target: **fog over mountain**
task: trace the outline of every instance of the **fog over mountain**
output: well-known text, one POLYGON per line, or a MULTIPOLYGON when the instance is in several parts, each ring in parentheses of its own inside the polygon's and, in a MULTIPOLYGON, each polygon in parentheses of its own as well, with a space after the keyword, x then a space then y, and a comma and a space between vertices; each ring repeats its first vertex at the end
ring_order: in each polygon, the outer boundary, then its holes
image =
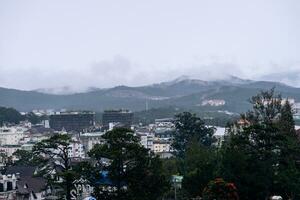
POLYGON ((193 78, 186 76, 182 76, 172 80, 159 83, 136 87, 124 86, 120 86, 102 89, 100 88, 92 88, 88 91, 80 93, 72 93, 68 87, 66 91, 59 90, 65 94, 58 93, 61 95, 53 94, 53 90, 27 91, 17 90, 4 88, 0 88, 0 106, 13 107, 21 111, 29 111, 33 109, 53 109, 58 110, 63 108, 73 110, 92 110, 101 112, 106 109, 113 109, 126 108, 135 111, 141 111, 147 108, 165 108, 169 107, 196 110, 205 110, 210 112, 239 113, 246 111, 249 107, 249 98, 262 90, 267 90, 275 87, 277 92, 281 93, 283 97, 292 98, 297 102, 300 102, 300 89, 276 82, 256 81, 246 79, 242 79, 232 76, 222 79, 211 81, 207 81, 193 78), (221 105, 214 105, 220 101, 221 105))
POLYGON ((261 77, 260 79, 270 81, 276 81, 280 82, 285 83, 292 86, 300 87, 300 83, 299 85, 300 79, 300 69, 296 70, 294 70, 282 72, 277 72, 268 74, 261 77))
MULTIPOLYGON (((231 75, 224 74, 213 77, 214 76, 208 76, 211 74, 203 74, 199 76, 192 75, 188 76, 189 75, 183 75, 171 80, 167 81, 163 81, 160 83, 151 83, 147 85, 157 86, 158 85, 171 85, 180 82, 188 82, 206 85, 212 82, 217 82, 225 84, 236 85, 254 82, 257 81, 267 81, 280 83, 285 84, 292 87, 300 87, 299 81, 300 77, 300 69, 299 72, 295 71, 291 73, 277 73, 265 75, 252 80, 250 79, 244 79, 231 75)), ((68 86, 48 88, 40 88, 32 90, 42 93, 49 94, 63 95, 66 94, 84 93, 104 89, 108 89, 109 88, 104 88, 100 86, 94 85, 95 86, 77 88, 73 86, 68 86)), ((148 84, 141 84, 137 86, 143 86, 148 84)), ((121 85, 126 85, 124 84, 118 84, 121 85)))

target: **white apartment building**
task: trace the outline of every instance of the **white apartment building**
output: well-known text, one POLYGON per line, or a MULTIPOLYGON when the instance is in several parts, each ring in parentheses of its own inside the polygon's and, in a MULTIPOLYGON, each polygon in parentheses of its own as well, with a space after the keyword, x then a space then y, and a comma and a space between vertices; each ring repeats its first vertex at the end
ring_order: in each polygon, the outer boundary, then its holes
POLYGON ((154 153, 158 153, 171 152, 173 151, 171 145, 171 143, 167 141, 157 140, 156 139, 153 143, 153 149, 154 153))
POLYGON ((0 146, 9 145, 18 145, 20 141, 20 140, 24 138, 24 132, 28 130, 26 128, 14 126, 15 127, 0 127, 0 146))
POLYGON ((80 134, 80 140, 83 146, 86 153, 90 151, 94 146, 96 144, 104 144, 105 142, 105 140, 101 137, 106 133, 104 132, 92 132, 90 133, 84 133, 80 134))
POLYGON ((85 154, 84 147, 80 142, 81 141, 75 141, 69 145, 68 156, 70 158, 85 158, 85 154))
POLYGON ((139 138, 140 136, 140 142, 143 147, 152 151, 154 151, 153 143, 154 139, 154 134, 149 132, 138 132, 136 133, 139 138))

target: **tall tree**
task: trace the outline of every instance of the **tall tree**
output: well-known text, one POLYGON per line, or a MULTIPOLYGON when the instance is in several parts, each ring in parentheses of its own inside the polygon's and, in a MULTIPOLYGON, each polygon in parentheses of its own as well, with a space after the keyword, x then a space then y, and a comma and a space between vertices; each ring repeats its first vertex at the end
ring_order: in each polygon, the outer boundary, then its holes
POLYGON ((116 189, 109 192, 100 191, 96 199, 128 199, 137 200, 141 199, 150 200, 155 200, 162 195, 168 185, 168 183, 165 177, 162 173, 162 164, 159 158, 155 156, 139 144, 139 139, 135 136, 133 134, 131 130, 123 128, 118 128, 108 132, 103 136, 106 141, 106 143, 102 145, 95 145, 93 149, 89 153, 90 156, 98 161, 99 171, 108 172, 109 184, 116 189), (107 163, 103 163, 103 159, 107 159, 107 163))
MULTIPOLYGON (((290 145, 290 141, 296 141, 295 138, 291 140, 289 135, 294 135, 294 127, 290 105, 288 104, 282 104, 281 96, 275 94, 274 89, 268 91, 264 91, 251 98, 251 102, 254 108, 241 117, 249 123, 240 126, 235 124, 235 128, 232 128, 221 150, 221 163, 219 172, 225 179, 236 183, 238 188, 240 188, 241 197, 245 199, 265 199, 274 194, 285 196, 278 190, 279 186, 288 185, 279 179, 285 176, 289 173, 297 177, 298 173, 294 168, 296 159, 287 155, 297 150, 294 147, 298 145, 290 145), (283 170, 288 168, 288 171, 283 170), (290 165, 287 163, 293 163, 290 165), (284 167, 285 165, 290 167, 284 167)), ((288 192, 296 193, 295 188, 283 186, 288 192)), ((292 186, 296 185, 291 176, 292 186)))
POLYGON ((184 177, 182 185, 183 190, 179 191, 190 197, 201 196, 202 191, 209 180, 213 179, 215 164, 215 150, 212 144, 216 141, 213 135, 215 130, 213 127, 206 126, 203 120, 202 120, 194 114, 188 112, 184 112, 175 116, 175 131, 174 140, 172 145, 175 150, 175 152, 177 159, 177 163, 179 171, 184 177))
POLYGON ((39 157, 34 156, 33 152, 32 151, 22 150, 19 149, 13 153, 13 157, 14 155, 17 159, 14 163, 14 165, 27 166, 37 166, 40 162, 40 161, 39 157))
POLYGON ((200 145, 207 146, 211 146, 214 141, 214 137, 213 136, 214 132, 214 128, 206 126, 203 120, 202 120, 194 114, 193 114, 189 112, 184 112, 175 116, 175 125, 176 129, 174 137, 173 145, 172 145, 176 152, 178 157, 179 157, 183 158, 186 150, 188 146, 192 141, 195 142, 195 141, 200 145))
POLYGON ((291 104, 287 100, 282 107, 281 112, 280 119, 278 124, 280 132, 284 138, 284 142, 280 149, 280 156, 279 161, 277 167, 277 172, 275 178, 275 186, 276 190, 282 194, 285 199, 295 199, 300 198, 300 143, 299 139, 296 134, 295 125, 293 118, 293 112, 291 104))
POLYGON ((188 197, 194 197, 201 196, 203 190, 209 181, 215 178, 215 172, 217 164, 217 156, 215 148, 210 148, 201 146, 196 142, 192 142, 188 147, 186 151, 184 161, 185 168, 186 174, 185 172, 182 187, 184 191, 188 197))
POLYGON ((73 182, 75 177, 75 172, 72 170, 70 158, 68 156, 68 152, 70 148, 69 146, 72 141, 69 135, 63 135, 57 134, 48 139, 42 141, 38 143, 34 146, 33 151, 34 155, 38 157, 41 161, 39 165, 40 173, 42 175, 48 180, 48 184, 51 186, 62 188, 64 192, 63 193, 67 200, 71 200, 71 195, 70 193, 73 186, 73 182))
POLYGON ((283 101, 283 105, 281 108, 279 122, 279 128, 282 134, 283 134, 287 136, 295 137, 296 132, 295 127, 295 122, 293 117, 293 113, 292 106, 288 100, 287 99, 284 103, 283 101))

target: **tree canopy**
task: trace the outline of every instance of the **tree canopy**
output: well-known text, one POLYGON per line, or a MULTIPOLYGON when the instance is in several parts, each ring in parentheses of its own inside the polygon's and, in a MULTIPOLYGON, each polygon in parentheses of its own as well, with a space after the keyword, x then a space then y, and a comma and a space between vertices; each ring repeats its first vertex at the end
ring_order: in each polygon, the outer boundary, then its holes
POLYGON ((5 123, 11 123, 18 124, 22 119, 23 121, 23 116, 16 110, 13 108, 0 107, 0 126, 1 126, 5 123))
POLYGON ((220 173, 225 179, 236 183, 241 195, 244 199, 264 199, 275 194, 283 196, 285 198, 290 198, 294 199, 299 194, 299 190, 295 186, 300 187, 299 178, 294 179, 299 176, 300 169, 297 163, 297 156, 299 160, 299 140, 296 138, 291 106, 288 102, 283 102, 280 96, 275 94, 274 90, 264 91, 253 97, 251 101, 254 108, 241 117, 249 123, 242 125, 235 124, 230 130, 227 139, 223 145, 221 151, 221 166, 220 173))
POLYGON ((175 153, 180 157, 184 157, 185 152, 187 149, 188 145, 192 142, 196 142, 200 145, 205 146, 211 146, 214 141, 215 141, 213 136, 214 132, 214 128, 206 126, 203 120, 202 120, 194 114, 193 114, 189 112, 184 112, 175 116, 175 124, 176 130, 174 136, 174 140, 172 145, 175 150, 175 153))
POLYGON ((159 158, 154 155, 140 145, 138 137, 134 136, 131 130, 124 128, 117 128, 104 134, 104 139, 106 139, 106 143, 101 145, 99 144, 94 146, 94 148, 88 153, 91 157, 97 160, 99 171, 104 172, 108 172, 109 183, 104 183, 100 181, 99 185, 97 187, 102 189, 96 196, 100 199, 122 199, 143 200, 141 199, 150 200, 154 200, 161 196, 168 186, 168 182, 162 172, 162 164, 159 158), (107 193, 107 186, 113 187, 115 189, 107 193), (104 158, 107 162, 102 162, 104 158))
POLYGON ((33 153, 40 161, 38 166, 39 168, 39 174, 46 178, 48 182, 48 184, 54 188, 63 188, 63 195, 67 200, 71 200, 71 195, 70 193, 73 186, 72 184, 76 177, 71 165, 71 160, 68 154, 70 147, 69 145, 72 141, 70 135, 64 135, 58 134, 51 137, 36 144, 33 149, 33 153))
MULTIPOLYGON (((283 101, 280 94, 276 94, 275 89, 261 92, 251 98, 252 109, 241 115, 240 120, 232 124, 228 124, 227 131, 224 137, 224 141, 220 147, 212 145, 214 139, 212 135, 214 129, 208 127, 198 118, 194 114, 188 113, 183 113, 176 116, 176 132, 174 142, 174 147, 177 153, 175 162, 178 167, 169 169, 173 171, 176 170, 184 176, 182 187, 183 197, 192 198, 203 195, 202 197, 208 199, 217 197, 207 195, 201 192, 207 187, 214 187, 213 182, 217 176, 233 184, 238 188, 238 193, 241 198, 246 200, 259 199, 267 199, 271 196, 276 195, 281 196, 285 199, 300 199, 300 143, 295 131, 292 106, 288 101, 283 101)), ((216 199, 230 199, 229 197, 219 198, 216 199)))

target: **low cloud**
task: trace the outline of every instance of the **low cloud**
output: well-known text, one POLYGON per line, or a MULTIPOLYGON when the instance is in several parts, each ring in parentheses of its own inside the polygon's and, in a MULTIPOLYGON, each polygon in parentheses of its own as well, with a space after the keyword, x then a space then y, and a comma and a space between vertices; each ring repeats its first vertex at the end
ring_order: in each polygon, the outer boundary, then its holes
POLYGON ((42 67, 14 68, 8 68, 0 67, 0 85, 4 87, 31 90, 41 88, 59 88, 66 87, 71 91, 76 91, 80 92, 84 91, 90 87, 105 88, 121 85, 138 86, 172 80, 180 76, 185 75, 195 78, 205 80, 210 80, 223 79, 231 75, 246 79, 280 81, 295 86, 300 86, 300 71, 298 63, 289 64, 288 66, 270 64, 261 68, 255 65, 249 66, 242 66, 236 63, 217 59, 211 59, 210 62, 206 60, 195 60, 191 63, 187 63, 175 66, 153 66, 136 63, 122 56, 116 56, 111 59, 94 62, 85 67, 77 68, 61 68, 53 66, 42 67))

